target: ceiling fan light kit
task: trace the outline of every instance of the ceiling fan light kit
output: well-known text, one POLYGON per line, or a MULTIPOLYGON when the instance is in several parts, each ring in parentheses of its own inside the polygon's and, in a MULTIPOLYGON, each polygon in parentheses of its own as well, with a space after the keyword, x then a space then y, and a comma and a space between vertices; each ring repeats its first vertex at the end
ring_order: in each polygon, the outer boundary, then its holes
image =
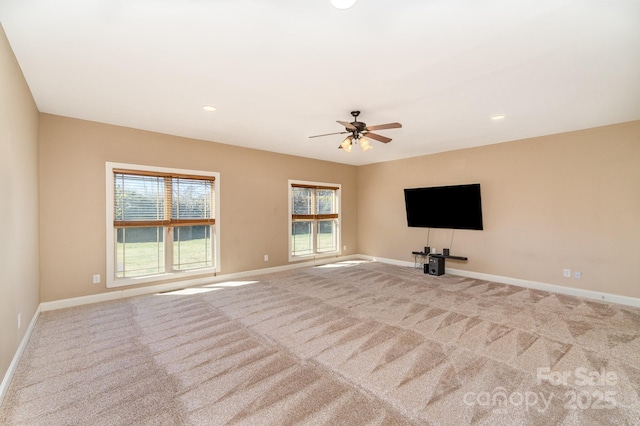
POLYGON ((373 148, 370 144, 368 139, 364 137, 359 138, 361 149, 365 152, 373 148))
POLYGON ((339 148, 341 148, 347 152, 351 152, 352 146, 352 141, 353 137, 351 136, 350 136, 346 138, 345 139, 340 145, 339 148))
POLYGON ((374 130, 381 130, 397 128, 402 128, 401 124, 396 122, 379 125, 367 126, 366 123, 358 121, 358 117, 361 111, 352 111, 351 114, 353 117, 354 121, 348 122, 337 120, 337 122, 345 127, 345 131, 311 136, 311 138, 340 134, 346 134, 351 133, 343 141, 338 148, 350 153, 353 144, 360 144, 362 150, 365 152, 373 148, 370 143, 369 138, 384 143, 389 143, 393 139, 377 134, 371 132, 374 130))
POLYGON ((359 144, 364 153, 365 152, 373 148, 367 138, 361 137, 356 140, 353 136, 349 136, 339 145, 338 149, 342 149, 346 152, 351 152, 353 144, 359 144))

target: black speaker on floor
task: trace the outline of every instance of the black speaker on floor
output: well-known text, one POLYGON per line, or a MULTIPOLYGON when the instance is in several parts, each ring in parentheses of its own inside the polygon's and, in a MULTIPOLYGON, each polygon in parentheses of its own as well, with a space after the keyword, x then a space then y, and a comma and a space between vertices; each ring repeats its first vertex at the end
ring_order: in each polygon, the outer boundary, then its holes
POLYGON ((445 259, 443 258, 429 257, 429 263, 424 265, 425 269, 425 273, 428 273, 429 275, 438 276, 445 274, 445 259))

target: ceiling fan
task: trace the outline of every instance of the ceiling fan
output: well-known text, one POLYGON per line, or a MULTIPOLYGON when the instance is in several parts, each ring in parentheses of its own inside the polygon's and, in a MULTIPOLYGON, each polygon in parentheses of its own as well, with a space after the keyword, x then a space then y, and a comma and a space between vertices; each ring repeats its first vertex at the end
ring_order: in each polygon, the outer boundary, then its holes
POLYGON ((360 111, 352 111, 351 114, 354 118, 354 122, 347 122, 338 120, 337 122, 345 127, 345 131, 311 136, 309 138, 313 138, 339 134, 349 134, 339 146, 338 148, 351 153, 352 145, 359 143, 363 151, 366 151, 372 148, 368 139, 373 139, 385 143, 389 143, 393 139, 373 133, 371 131, 398 128, 402 128, 401 124, 397 122, 379 125, 367 126, 366 123, 357 121, 360 111))

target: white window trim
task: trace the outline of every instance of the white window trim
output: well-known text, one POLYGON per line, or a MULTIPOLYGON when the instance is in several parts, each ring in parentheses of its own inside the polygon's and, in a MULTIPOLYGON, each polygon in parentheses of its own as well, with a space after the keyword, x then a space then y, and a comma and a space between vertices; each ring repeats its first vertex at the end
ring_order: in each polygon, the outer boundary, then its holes
POLYGON ((106 282, 106 287, 111 288, 169 280, 183 279, 199 275, 220 273, 220 173, 216 172, 168 168, 124 163, 106 162, 106 282), (214 249, 213 267, 196 269, 187 271, 176 271, 139 277, 121 278, 115 278, 115 249, 114 226, 114 194, 113 173, 114 169, 138 170, 163 173, 171 173, 215 177, 215 188, 214 195, 215 203, 214 214, 215 220, 214 231, 212 236, 214 249))
POLYGON ((332 257, 338 256, 342 254, 341 236, 342 222, 341 199, 341 184, 298 180, 290 180, 288 182, 288 246, 288 261, 293 262, 312 259, 332 257), (304 185, 322 186, 337 187, 336 208, 338 213, 337 230, 337 250, 333 252, 321 253, 319 254, 315 253, 307 255, 292 255, 291 239, 292 223, 293 223, 291 211, 292 207, 291 203, 292 197, 291 189, 293 184, 304 185))

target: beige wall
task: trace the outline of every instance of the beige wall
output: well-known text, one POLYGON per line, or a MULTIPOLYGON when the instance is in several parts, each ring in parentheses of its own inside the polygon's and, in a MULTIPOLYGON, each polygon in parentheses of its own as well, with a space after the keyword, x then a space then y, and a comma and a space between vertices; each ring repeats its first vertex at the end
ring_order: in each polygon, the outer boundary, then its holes
POLYGON ((0 377, 4 377, 21 340, 39 305, 38 234, 38 114, 36 106, 3 30, 0 25, 0 222, 3 226, 0 242, 0 377), (21 326, 18 330, 18 314, 21 314, 21 326))
MULTIPOLYGON (((355 167, 182 138, 56 116, 40 114, 41 256, 41 300, 48 301, 110 291, 103 285, 91 285, 91 274, 105 274, 105 161, 112 161, 221 172, 221 264, 223 274, 287 264, 287 179, 299 179, 343 184, 343 243, 348 246, 347 254, 359 253, 411 262, 411 252, 427 244, 427 229, 407 228, 402 188, 481 182, 485 231, 454 231, 452 253, 470 257, 468 262, 448 261, 447 267, 640 298, 640 263, 636 259, 640 246, 640 166, 640 122, 635 122, 359 167, 355 167), (582 272, 581 280, 561 277, 564 267, 582 272), (58 224, 73 223, 73 230, 58 224), (269 254, 270 262, 262 261, 263 254, 269 254), (76 195, 81 202, 72 203, 76 195)), ((432 229, 429 244, 440 249, 450 245, 452 231, 432 229)))
POLYGON ((111 291, 105 287, 106 259, 106 241, 105 162, 120 162, 166 167, 220 172, 220 192, 221 272, 225 274, 288 264, 288 178, 342 184, 342 203, 343 245, 347 245, 346 255, 356 253, 357 241, 357 167, 189 139, 45 114, 40 117, 41 293, 42 302, 111 291), (92 274, 102 274, 102 284, 92 284, 92 274), (263 254, 269 254, 269 261, 264 263, 263 254))
MULTIPOLYGON (((406 227, 403 188, 472 183, 481 183, 484 231, 457 230, 453 235, 452 254, 467 256, 469 262, 447 261, 447 267, 640 298, 640 121, 627 123, 544 137, 364 166, 358 169, 358 238, 359 253, 412 262, 412 251, 421 249, 427 242, 427 229, 406 227), (582 272, 582 279, 563 278, 563 268, 582 272)), ((430 245, 441 249, 450 245, 452 230, 431 229, 430 245)))

